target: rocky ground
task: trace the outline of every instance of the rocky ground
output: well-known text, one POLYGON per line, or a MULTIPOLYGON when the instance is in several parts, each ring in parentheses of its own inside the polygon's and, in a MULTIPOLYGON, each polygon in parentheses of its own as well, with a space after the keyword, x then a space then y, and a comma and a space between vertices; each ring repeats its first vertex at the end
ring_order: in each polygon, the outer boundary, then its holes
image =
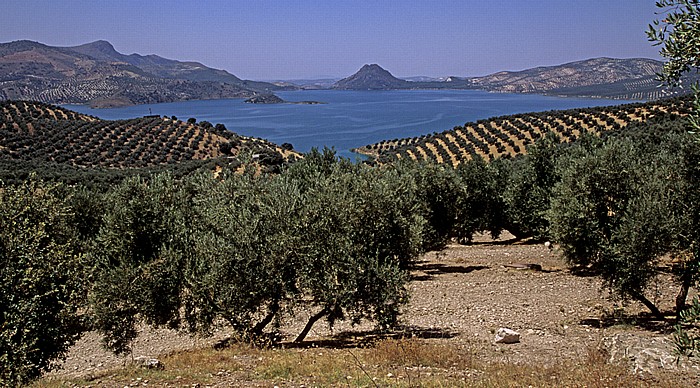
MULTIPOLYGON (((482 361, 547 366, 567 360, 575 362, 586 358, 592 350, 601 351, 611 362, 623 362, 636 373, 656 374, 669 370, 682 372, 690 385, 700 382, 700 365, 684 359, 676 362, 671 341, 673 329, 671 324, 649 319, 643 306, 633 302, 625 304, 611 300, 597 277, 574 274, 568 269, 557 250, 538 244, 512 243, 507 237, 496 242, 482 236, 471 246, 452 245, 443 251, 427 253, 413 270, 410 286, 412 297, 402 317, 402 324, 407 335, 468 350, 482 361), (494 334, 501 326, 520 332, 520 343, 506 345, 494 343, 494 334), (521 264, 537 264, 541 269, 523 269, 521 264)), ((74 346, 62 368, 52 373, 49 378, 78 377, 123 365, 132 358, 118 358, 103 350, 96 334, 89 334, 74 346)), ((134 345, 134 356, 154 357, 180 350, 210 346, 225 337, 225 331, 217 332, 212 339, 195 339, 169 331, 145 329, 134 345)), ((323 344, 325 340, 364 341, 371 339, 371 324, 354 327, 340 325, 331 330, 319 322, 306 340, 323 344)), ((663 310, 671 310, 677 288, 661 278, 656 286, 655 299, 663 310)), ((290 342, 301 329, 309 315, 301 313, 294 322, 285 322, 282 331, 290 342)))

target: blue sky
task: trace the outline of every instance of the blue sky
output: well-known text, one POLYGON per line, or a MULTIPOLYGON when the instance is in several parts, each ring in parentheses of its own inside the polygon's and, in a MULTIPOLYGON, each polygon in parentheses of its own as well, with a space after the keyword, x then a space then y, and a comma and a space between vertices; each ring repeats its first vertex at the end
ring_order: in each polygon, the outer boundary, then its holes
POLYGON ((354 73, 365 63, 377 63, 398 76, 479 76, 503 70, 517 70, 603 56, 623 58, 636 57, 658 58, 658 48, 649 43, 644 32, 648 24, 659 16, 652 0, 354 0, 210 0, 110 0, 4 0, 0 17, 0 42, 27 39, 51 45, 72 46, 100 39, 108 40, 122 53, 156 54, 171 59, 199 61, 211 67, 224 69, 240 77, 258 80, 341 77, 354 73))

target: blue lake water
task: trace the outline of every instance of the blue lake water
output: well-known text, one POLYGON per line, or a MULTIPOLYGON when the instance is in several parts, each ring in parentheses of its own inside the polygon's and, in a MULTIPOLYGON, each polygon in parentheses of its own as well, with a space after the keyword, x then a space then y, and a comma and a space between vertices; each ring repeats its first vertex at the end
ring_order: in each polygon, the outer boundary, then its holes
POLYGON ((319 90, 283 92, 276 93, 286 101, 318 101, 327 103, 318 105, 286 104, 246 104, 240 99, 194 101, 143 105, 109 109, 94 109, 79 105, 66 105, 68 109, 110 120, 134 118, 150 114, 176 116, 183 121, 193 117, 200 121, 223 124, 230 130, 243 135, 264 138, 276 143, 291 143, 297 151, 307 152, 313 147, 334 147, 341 156, 353 157, 350 149, 388 139, 412 137, 447 130, 464 123, 501 115, 552 110, 622 104, 627 101, 598 99, 562 98, 535 95, 492 93, 468 90, 346 91, 319 90))

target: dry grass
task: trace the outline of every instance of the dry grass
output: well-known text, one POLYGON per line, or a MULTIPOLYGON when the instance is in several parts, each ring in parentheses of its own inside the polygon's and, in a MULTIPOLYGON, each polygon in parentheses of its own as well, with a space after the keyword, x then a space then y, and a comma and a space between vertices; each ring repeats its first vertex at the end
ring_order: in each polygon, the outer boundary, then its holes
POLYGON ((253 385, 258 386, 344 386, 451 387, 460 386, 495 387, 676 387, 685 385, 681 375, 665 375, 647 378, 631 374, 625 366, 609 364, 607 353, 594 348, 589 349, 587 356, 577 362, 567 361, 547 367, 520 365, 504 362, 487 363, 477 359, 471 349, 462 349, 446 343, 420 339, 386 339, 366 348, 296 348, 258 349, 245 345, 238 345, 219 351, 209 348, 171 354, 160 359, 166 366, 165 370, 146 370, 131 365, 78 380, 64 379, 45 379, 35 384, 35 387, 68 387, 85 386, 98 387, 149 386, 153 387, 210 385, 227 386, 253 385))

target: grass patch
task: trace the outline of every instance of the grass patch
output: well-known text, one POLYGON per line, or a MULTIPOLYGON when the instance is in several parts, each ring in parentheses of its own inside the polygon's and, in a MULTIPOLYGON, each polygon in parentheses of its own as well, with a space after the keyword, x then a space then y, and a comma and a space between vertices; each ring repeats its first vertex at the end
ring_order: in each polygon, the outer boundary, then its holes
POLYGON ((246 345, 235 344, 224 350, 202 349, 176 353, 160 358, 166 370, 147 370, 132 366, 112 370, 78 380, 72 379, 47 378, 35 383, 34 387, 70 387, 81 386, 102 387, 145 386, 154 387, 216 384, 226 386, 254 385, 269 386, 304 385, 308 386, 393 387, 562 387, 674 387, 692 385, 685 375, 675 372, 668 372, 652 377, 642 377, 631 374, 626 365, 608 363, 608 354, 596 348, 590 348, 587 355, 579 360, 555 362, 548 366, 490 362, 478 359, 471 350, 447 343, 421 339, 386 339, 366 348, 339 349, 326 348, 259 349, 246 345))
POLYGON ((206 384, 214 382, 220 376, 226 376, 245 369, 258 358, 260 353, 265 351, 244 344, 236 344, 223 350, 215 350, 211 348, 198 349, 173 353, 159 358, 165 367, 163 370, 147 369, 134 365, 127 365, 123 367, 93 373, 78 379, 57 377, 47 377, 35 383, 32 387, 50 388, 84 386, 159 386, 174 385, 181 386, 189 384, 206 384))

